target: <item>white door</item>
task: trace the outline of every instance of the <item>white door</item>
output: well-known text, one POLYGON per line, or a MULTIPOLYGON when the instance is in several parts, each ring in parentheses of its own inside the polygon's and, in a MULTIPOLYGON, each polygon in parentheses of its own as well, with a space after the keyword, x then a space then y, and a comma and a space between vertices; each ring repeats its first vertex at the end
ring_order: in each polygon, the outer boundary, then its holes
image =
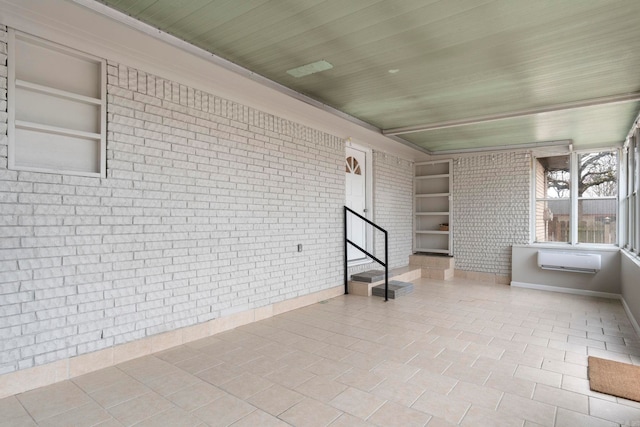
MULTIPOLYGON (((366 175, 365 171, 366 157, 365 152, 352 147, 346 147, 346 163, 345 167, 346 193, 346 200, 345 205, 359 214, 366 217, 366 175)), ((347 238, 363 248, 367 249, 366 240, 366 225, 364 221, 349 213, 347 216, 347 238)), ((365 259, 367 255, 348 244, 347 253, 347 257, 348 261, 355 261, 365 259)))

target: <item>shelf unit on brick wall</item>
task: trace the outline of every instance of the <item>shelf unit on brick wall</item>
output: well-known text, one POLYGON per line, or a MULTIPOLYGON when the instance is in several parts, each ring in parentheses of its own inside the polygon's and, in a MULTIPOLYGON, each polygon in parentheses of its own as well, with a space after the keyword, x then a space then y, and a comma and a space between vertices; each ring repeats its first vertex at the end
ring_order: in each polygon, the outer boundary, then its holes
POLYGON ((453 256, 452 243, 451 212, 452 160, 435 161, 416 163, 415 168, 414 189, 415 193, 414 244, 414 253, 435 253, 453 256))

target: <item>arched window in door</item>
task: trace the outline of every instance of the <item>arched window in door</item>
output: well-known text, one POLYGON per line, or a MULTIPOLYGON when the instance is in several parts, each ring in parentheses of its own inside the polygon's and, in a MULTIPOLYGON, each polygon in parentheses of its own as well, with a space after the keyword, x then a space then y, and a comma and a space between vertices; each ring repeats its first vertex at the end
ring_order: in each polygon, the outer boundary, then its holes
POLYGON ((346 158, 346 173, 352 173, 356 175, 360 175, 362 174, 360 166, 357 160, 350 156, 346 158))

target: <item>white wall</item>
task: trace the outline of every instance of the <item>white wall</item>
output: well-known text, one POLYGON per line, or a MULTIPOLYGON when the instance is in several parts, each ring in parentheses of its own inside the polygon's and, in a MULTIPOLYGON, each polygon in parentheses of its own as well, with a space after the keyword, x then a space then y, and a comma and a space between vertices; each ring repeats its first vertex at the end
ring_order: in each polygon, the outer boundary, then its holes
POLYGON ((453 227, 454 253, 456 269, 475 272, 489 273, 501 276, 509 276, 511 272, 511 245, 529 242, 530 176, 530 156, 524 152, 500 152, 491 154, 468 155, 454 159, 453 186, 453 227))
POLYGON ((107 179, 6 170, 6 146, 0 178, 4 203, 1 214, 3 241, 1 252, 3 291, 0 318, 1 373, 47 363, 278 302, 339 285, 341 281, 342 206, 344 201, 344 142, 339 138, 310 128, 120 64, 108 62, 108 110, 107 179), (303 244, 303 252, 297 252, 297 244, 303 244))
MULTIPOLYGON (((408 265, 409 257, 412 253, 413 213, 413 163, 407 161, 392 155, 381 152, 374 152, 373 160, 374 170, 374 221, 388 232, 388 244, 390 269, 408 265)), ((375 256, 384 257, 384 238, 382 233, 377 232, 375 242, 375 256)))
POLYGON ((629 314, 632 316, 632 322, 638 334, 640 335, 640 328, 638 324, 640 321, 640 261, 637 256, 634 256, 624 251, 621 251, 621 262, 620 279, 622 296, 629 314))
POLYGON ((564 248, 555 246, 539 245, 513 245, 513 272, 512 279, 514 283, 549 286, 565 291, 580 291, 586 294, 592 294, 603 293, 613 295, 620 294, 620 252, 617 247, 603 248, 564 248), (601 270, 594 274, 547 270, 540 269, 537 264, 537 254, 540 249, 549 250, 569 250, 579 252, 596 253, 601 255, 601 270))

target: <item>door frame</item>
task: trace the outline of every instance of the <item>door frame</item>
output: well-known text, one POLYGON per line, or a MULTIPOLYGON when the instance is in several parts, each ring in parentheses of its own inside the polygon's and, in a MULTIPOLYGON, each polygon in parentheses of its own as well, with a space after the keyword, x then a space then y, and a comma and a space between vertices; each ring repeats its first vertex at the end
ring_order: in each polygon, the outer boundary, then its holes
MULTIPOLYGON (((349 147, 361 151, 365 153, 365 175, 365 207, 366 211, 363 216, 372 222, 374 217, 373 212, 373 153, 372 149, 355 143, 349 138, 346 142, 344 156, 345 162, 347 157, 346 148, 349 147)), ((373 227, 367 225, 365 229, 366 249, 368 252, 372 253, 374 247, 373 236, 373 227)), ((348 267, 364 264, 373 262, 367 255, 365 258, 348 262, 348 267)), ((345 193, 345 205, 346 203, 346 191, 345 193)))

